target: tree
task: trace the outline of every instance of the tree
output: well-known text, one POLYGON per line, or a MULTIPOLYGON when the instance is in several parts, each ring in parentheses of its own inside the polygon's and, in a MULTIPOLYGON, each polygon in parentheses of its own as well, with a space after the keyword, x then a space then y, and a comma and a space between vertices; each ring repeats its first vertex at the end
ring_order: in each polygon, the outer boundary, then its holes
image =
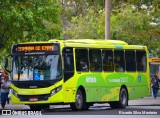
POLYGON ((111 5, 110 0, 105 0, 105 39, 110 39, 110 17, 111 11, 110 7, 111 5))
MULTIPOLYGON (((122 40, 127 42, 130 44, 134 44, 145 45, 147 46, 149 50, 153 50, 157 49, 160 44, 160 23, 160 19, 155 22, 154 17, 155 11, 148 6, 146 8, 146 5, 142 5, 141 7, 137 7, 136 5, 128 4, 124 3, 123 6, 121 3, 121 9, 118 8, 120 7, 114 6, 114 10, 112 10, 111 17, 111 39, 116 40, 122 40), (153 21, 155 24, 154 26, 152 23, 153 21)), ((96 39, 104 39, 104 21, 105 17, 104 10, 100 10, 99 12, 95 12, 93 7, 91 7, 87 9, 85 14, 81 14, 77 16, 73 17, 71 21, 67 27, 65 33, 65 38, 80 38, 85 39, 89 38, 96 39)))
POLYGON ((0 3, 0 50, 4 49, 5 51, 4 52, 8 51, 9 53, 11 45, 15 43, 27 41, 38 41, 43 40, 43 41, 47 40, 51 38, 59 38, 61 35, 61 28, 60 13, 60 9, 58 0, 9 0, 2 0, 0 3))
POLYGON ((104 28, 105 30, 104 23, 104 13, 103 11, 102 11, 98 12, 95 13, 93 9, 95 9, 91 7, 87 9, 86 10, 86 14, 84 15, 80 14, 79 16, 72 17, 71 22, 68 23, 70 24, 65 27, 66 31, 62 34, 64 34, 66 39, 70 38, 77 39, 89 39, 87 38, 96 39, 104 39, 104 28), (103 12, 103 16, 102 13, 102 12, 103 12))
POLYGON ((158 39, 154 34, 158 31, 157 26, 152 25, 150 24, 152 21, 152 16, 151 14, 147 14, 147 11, 141 12, 140 12, 137 10, 132 6, 129 6, 127 7, 117 15, 112 15, 112 17, 111 24, 115 24, 113 25, 112 26, 112 39, 121 39, 129 43, 130 44, 139 44, 148 46, 149 49, 156 48, 156 46, 154 43, 154 42, 159 40, 158 39))

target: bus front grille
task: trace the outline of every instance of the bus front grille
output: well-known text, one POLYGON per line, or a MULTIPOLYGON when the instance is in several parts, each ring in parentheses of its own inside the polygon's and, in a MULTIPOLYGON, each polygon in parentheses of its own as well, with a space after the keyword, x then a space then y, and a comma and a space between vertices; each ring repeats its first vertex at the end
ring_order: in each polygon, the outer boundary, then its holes
POLYGON ((48 100, 48 99, 50 96, 50 94, 45 94, 43 95, 18 95, 18 97, 20 100, 21 101, 31 101, 33 98, 33 102, 34 100, 37 101, 44 101, 48 100))

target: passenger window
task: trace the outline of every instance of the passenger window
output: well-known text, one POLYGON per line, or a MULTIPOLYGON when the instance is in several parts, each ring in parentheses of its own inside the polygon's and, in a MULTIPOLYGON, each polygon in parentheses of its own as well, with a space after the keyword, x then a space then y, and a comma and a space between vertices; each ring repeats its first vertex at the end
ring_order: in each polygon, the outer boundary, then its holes
POLYGON ((89 68, 88 63, 88 50, 86 49, 77 49, 75 50, 76 62, 76 70, 79 71, 89 71, 89 69, 88 66, 89 68))
POLYGON ((113 61, 113 51, 111 50, 103 50, 102 52, 103 66, 103 70, 106 71, 113 71, 114 70, 113 61))
POLYGON ((115 50, 114 53, 114 67, 115 71, 116 71, 120 72, 125 71, 125 67, 124 58, 124 51, 120 50, 115 50))
POLYGON ((135 51, 125 51, 125 55, 126 65, 126 71, 136 71, 136 66, 135 55, 135 51))
POLYGON ((90 68, 90 70, 93 71, 102 71, 102 61, 101 54, 101 50, 97 49, 90 49, 89 52, 90 68))
POLYGON ((137 71, 141 71, 145 72, 146 70, 146 52, 144 51, 136 51, 136 57, 137 67, 137 71))

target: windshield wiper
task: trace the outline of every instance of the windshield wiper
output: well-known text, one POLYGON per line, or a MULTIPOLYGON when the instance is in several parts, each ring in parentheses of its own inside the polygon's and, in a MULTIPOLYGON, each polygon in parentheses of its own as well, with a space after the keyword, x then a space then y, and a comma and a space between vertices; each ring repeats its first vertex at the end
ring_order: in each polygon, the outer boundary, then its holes
POLYGON ((20 75, 24 72, 22 70, 18 68, 18 82, 20 78, 20 75))
POLYGON ((18 82, 20 78, 20 70, 18 68, 18 82))

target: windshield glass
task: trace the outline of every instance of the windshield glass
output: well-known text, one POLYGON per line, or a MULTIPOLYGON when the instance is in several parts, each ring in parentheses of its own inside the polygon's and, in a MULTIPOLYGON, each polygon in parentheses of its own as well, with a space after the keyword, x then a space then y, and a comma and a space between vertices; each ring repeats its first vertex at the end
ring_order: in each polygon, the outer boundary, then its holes
POLYGON ((35 81, 40 80, 38 81, 47 80, 53 80, 60 79, 62 75, 61 66, 61 60, 59 55, 37 55, 35 56, 17 56, 13 57, 13 80, 16 81, 27 81, 31 80, 35 81))

